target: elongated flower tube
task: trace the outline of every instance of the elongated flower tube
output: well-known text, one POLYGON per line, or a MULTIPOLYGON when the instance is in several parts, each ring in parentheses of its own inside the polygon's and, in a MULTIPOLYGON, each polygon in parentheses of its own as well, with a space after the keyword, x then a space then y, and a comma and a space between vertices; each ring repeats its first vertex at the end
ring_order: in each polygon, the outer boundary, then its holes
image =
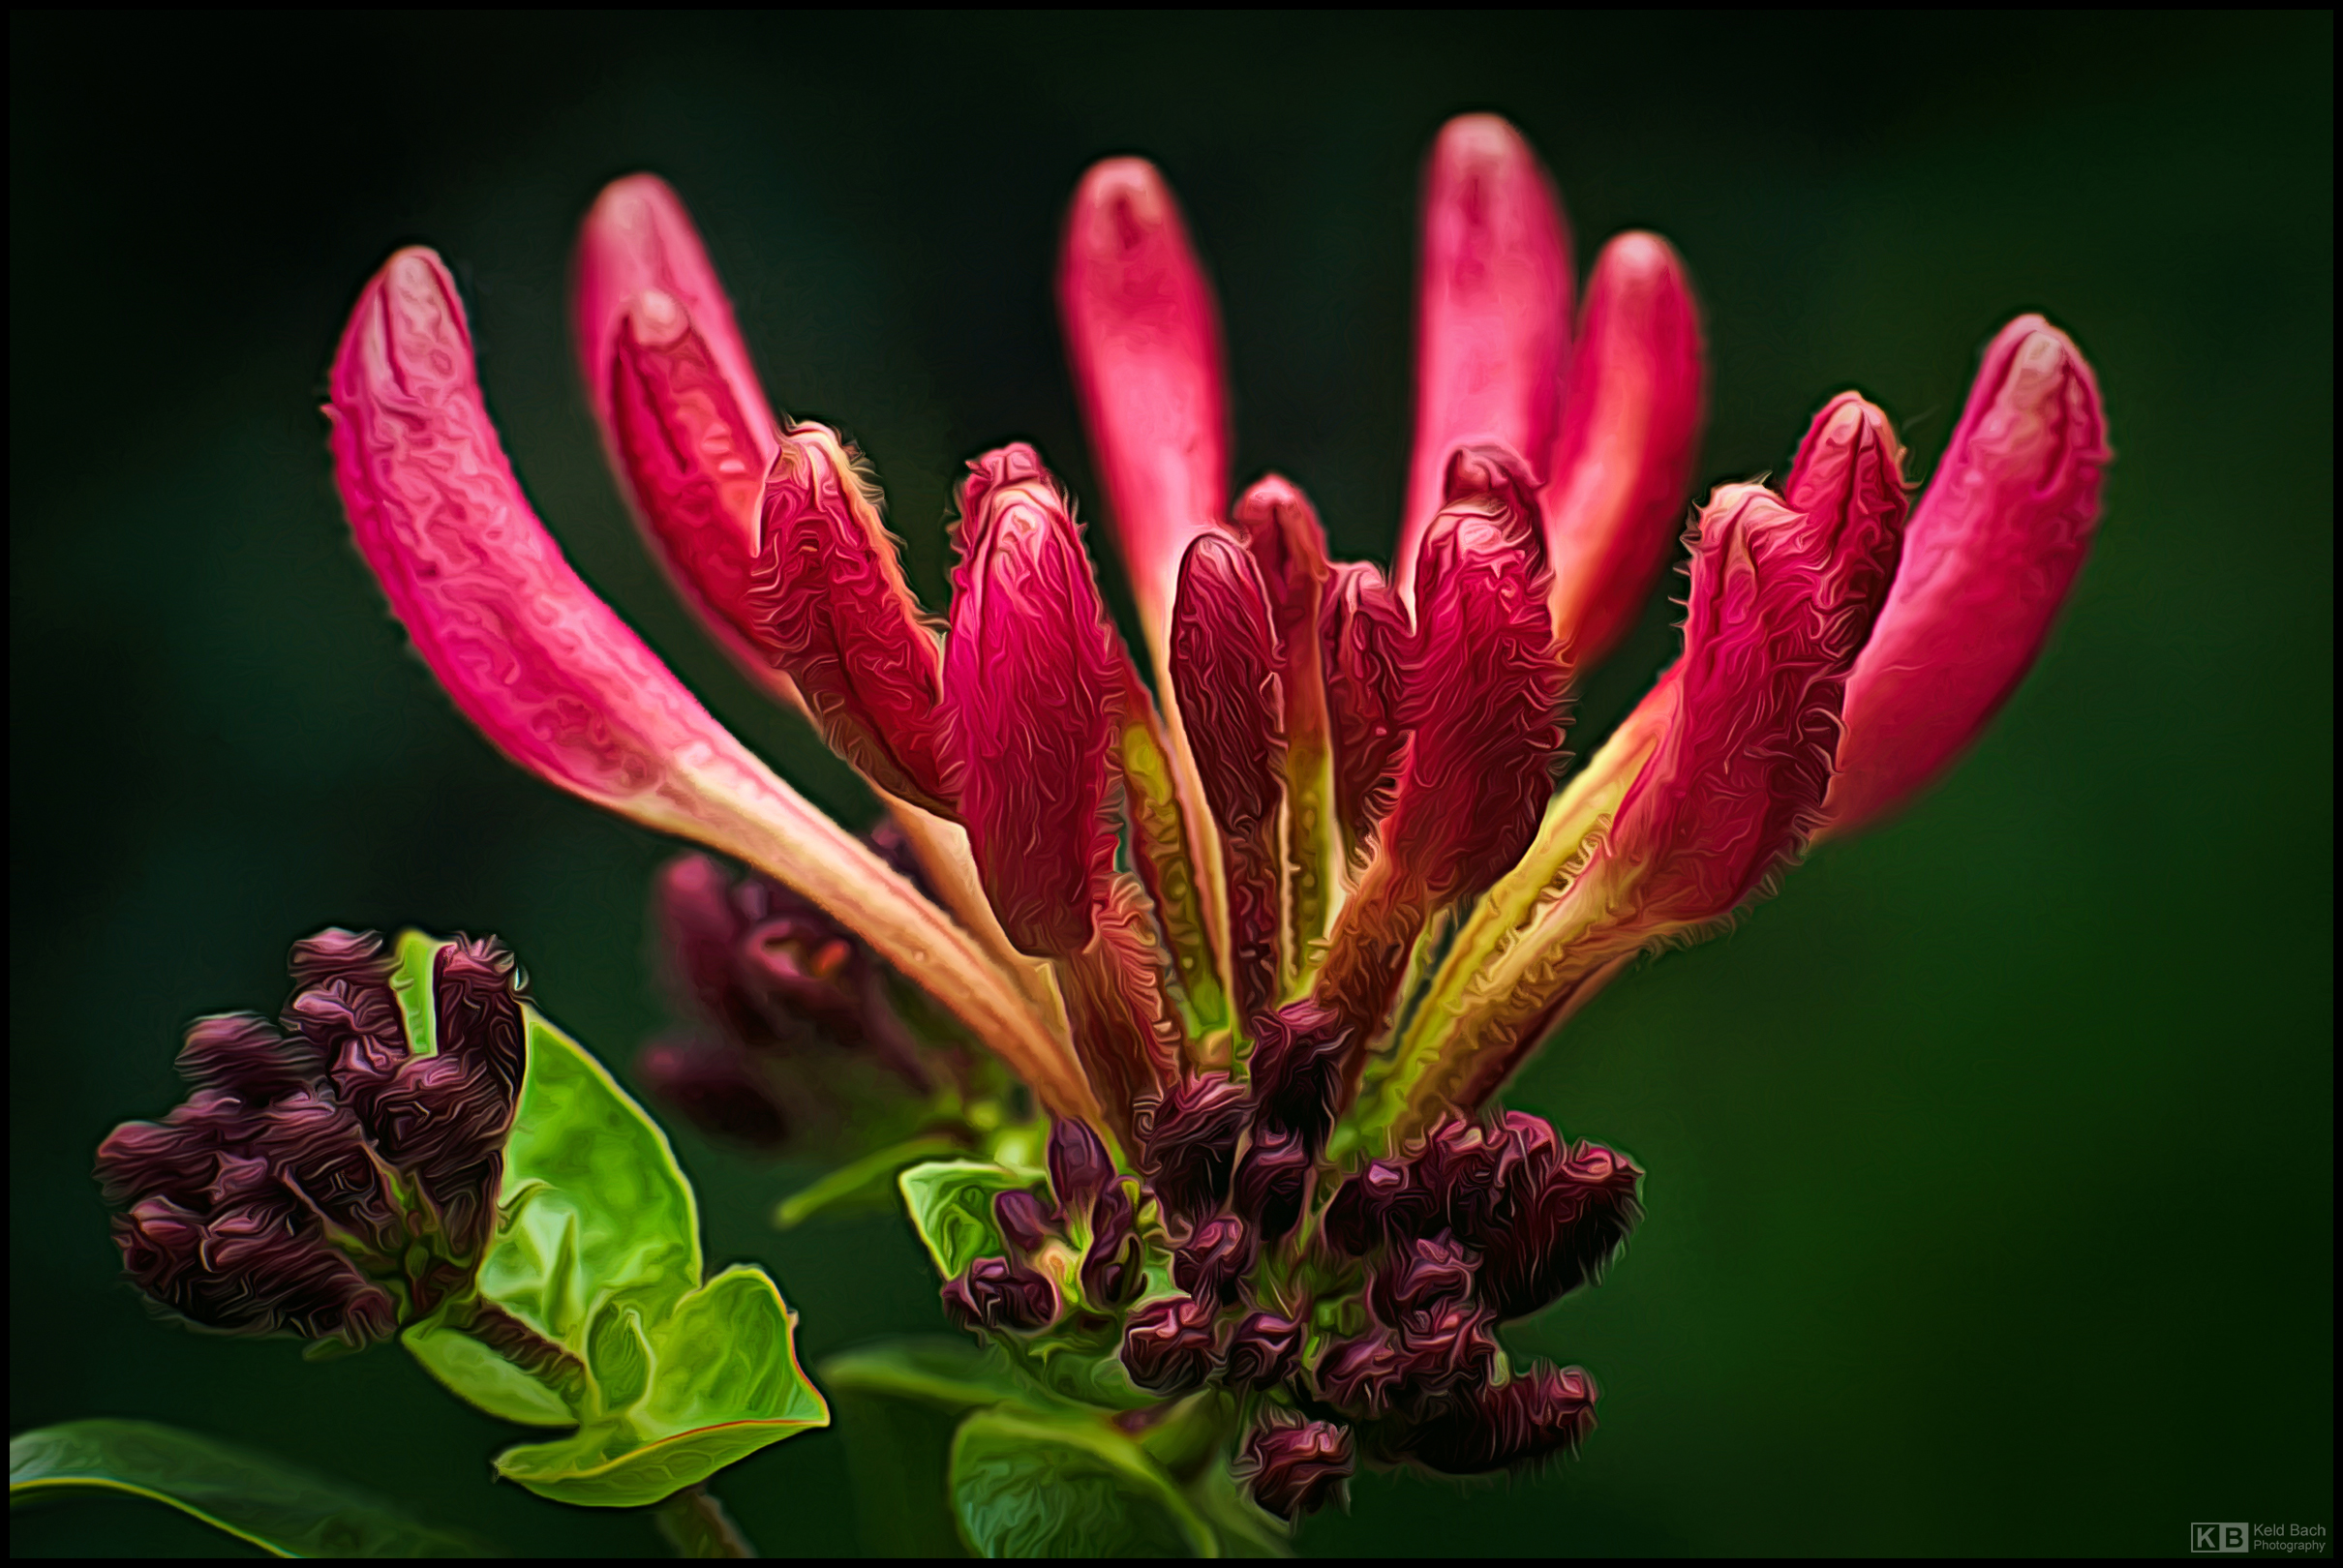
POLYGON ((1908 528, 1903 564, 1874 632, 1849 678, 1838 768, 1826 809, 1825 832, 1847 833, 1892 810, 1940 772, 1976 736, 2032 666, 2086 556, 2098 518, 2107 449, 2105 416, 2094 376, 2069 338, 2038 316, 2023 316, 2003 328, 1988 347, 1968 404, 1908 528))
POLYGON ((1704 411, 1704 361, 1697 310, 1681 260, 1664 239, 1632 231, 1605 244, 1590 280, 1559 430, 1541 499, 1550 563, 1556 634, 1572 662, 1582 669, 1599 660, 1634 623, 1678 532, 1704 411))
POLYGON ((939 910, 763 766, 711 717, 643 644, 576 576, 529 506, 485 412, 473 368, 472 343, 450 277, 431 252, 413 248, 394 255, 362 294, 334 364, 330 406, 337 480, 360 549, 423 658, 462 710, 501 751, 542 779, 655 829, 690 838, 753 864, 815 901, 923 983, 1031 1083, 1047 1103, 1079 1113, 1094 1103, 1077 1066, 997 967, 939 910))
MULTIPOLYGON (((1869 822, 1941 769, 2022 676, 2082 558, 2107 446, 2091 375, 2066 338, 2029 317, 1998 338, 1905 549, 1903 456, 1885 413, 1851 392, 1821 409, 1780 485, 1719 484, 1696 517, 1682 657, 1556 793, 1569 678, 1633 625, 1686 502, 1706 388, 1699 315, 1682 259, 1656 235, 1621 234, 1602 247, 1574 318, 1569 226, 1534 153, 1502 120, 1471 115, 1442 132, 1424 184, 1410 484, 1388 560, 1333 561, 1309 499, 1275 474, 1230 498, 1228 402, 1213 295, 1167 182, 1135 158, 1100 164, 1074 196, 1055 279, 1074 381, 1155 677, 1152 692, 1108 620, 1070 495, 1023 444, 976 458, 959 494, 958 561, 942 642, 905 585, 869 473, 829 427, 775 418, 680 202, 653 180, 621 181, 595 209, 580 251, 577 329, 596 416, 647 532, 714 628, 885 795, 927 874, 914 880, 812 810, 725 734, 574 575, 530 511, 488 426, 454 294, 429 253, 401 253, 364 293, 334 371, 335 462, 361 549, 432 670, 498 747, 561 788, 747 862, 751 877, 689 861, 663 891, 695 1016, 734 1040, 853 1037, 918 1083, 955 1083, 964 1029, 1024 1081, 1050 1121, 1044 1174, 1019 1102, 991 1101, 945 1147, 983 1156, 904 1169, 899 1183, 956 1319, 1065 1398, 1092 1400, 1167 1450, 1235 1453, 1257 1502, 1289 1518, 1325 1501, 1359 1460, 1460 1474, 1535 1463, 1593 1429, 1594 1379, 1502 1354, 1505 1326, 1598 1282, 1645 1208, 1637 1160, 1490 1101, 1544 1036, 1640 954, 1719 929, 1771 887, 1819 831, 1869 822), (890 972, 944 1004, 943 1035, 893 1048, 889 1032, 936 1023, 890 972)), ((202 1082, 275 1083, 295 1068, 226 1037, 199 1055, 202 1082)), ((178 1196, 137 1221, 161 1260, 206 1221, 178 1196)), ((673 1081, 721 1126, 722 1075, 679 1057, 673 1081)), ((362 1038, 356 1005, 323 996, 310 1028, 362 1038)), ((785 1120, 770 1100, 740 1126, 785 1120)))
POLYGON ((1451 119, 1436 139, 1426 173, 1416 312, 1415 428, 1408 494, 1397 553, 1399 587, 1406 595, 1416 584, 1418 552, 1445 499, 1448 455, 1461 446, 1496 445, 1529 459, 1528 481, 1537 486, 1557 433, 1571 348, 1572 265, 1567 225, 1537 157, 1512 126, 1495 115, 1478 114, 1451 119))

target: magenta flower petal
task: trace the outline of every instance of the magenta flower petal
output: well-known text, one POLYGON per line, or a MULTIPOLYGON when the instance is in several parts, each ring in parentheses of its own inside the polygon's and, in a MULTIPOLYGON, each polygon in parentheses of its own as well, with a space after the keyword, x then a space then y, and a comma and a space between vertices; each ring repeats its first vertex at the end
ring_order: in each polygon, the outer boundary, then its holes
POLYGON ((1405 607, 1379 569, 1368 563, 1349 562, 1333 565, 1321 622, 1322 650, 1333 744, 1336 813, 1349 852, 1355 853, 1390 807, 1404 730, 1399 708, 1414 632, 1405 607))
POLYGON ((1443 504, 1448 456, 1461 445, 1495 444, 1525 456, 1536 483, 1555 440, 1569 358, 1573 279, 1569 232, 1557 196, 1535 153, 1512 126, 1495 115, 1474 113, 1448 121, 1436 141, 1426 169, 1415 332, 1415 424, 1409 488, 1396 559, 1402 593, 1413 590, 1422 540, 1443 504))
POLYGON ((967 936, 870 852, 805 801, 726 733, 570 567, 529 505, 487 416, 454 284, 432 253, 413 248, 395 255, 363 291, 334 361, 330 407, 337 480, 360 550, 426 663, 461 709, 502 752, 543 779, 650 828, 695 840, 756 865, 810 897, 924 985, 1034 1084, 1046 1102, 1081 1114, 1092 1101, 1072 1061, 967 936))
POLYGON ((1704 353, 1697 309, 1680 259, 1666 241, 1649 233, 1628 232, 1606 243, 1589 283, 1558 436, 1543 493, 1556 630, 1573 665, 1582 669, 1599 660, 1635 622, 1678 536, 1704 413, 1704 353))
POLYGON ((762 506, 763 541, 746 599, 758 650, 789 675, 830 744, 882 789, 940 814, 951 815, 957 791, 942 731, 941 650, 903 576, 895 541, 884 528, 875 486, 830 429, 808 422, 786 433, 766 484, 762 506))
POLYGON ((1179 563, 1192 537, 1223 517, 1227 492, 1229 415, 1216 305, 1172 195, 1157 170, 1142 159, 1101 162, 1085 174, 1068 212, 1057 283, 1059 308, 1077 391, 1112 525, 1152 656, 1161 672, 1168 658, 1169 626, 1179 563))
POLYGON ((1961 421, 1909 525, 1903 565, 1871 640, 1848 680, 1842 737, 1828 807, 1830 832, 1850 832, 1891 811, 1941 772, 1988 724, 2035 660, 2086 556, 2097 522, 2108 450, 2105 414, 2093 372, 2069 338, 2041 317, 2029 314, 2005 326, 1989 347, 1961 421))

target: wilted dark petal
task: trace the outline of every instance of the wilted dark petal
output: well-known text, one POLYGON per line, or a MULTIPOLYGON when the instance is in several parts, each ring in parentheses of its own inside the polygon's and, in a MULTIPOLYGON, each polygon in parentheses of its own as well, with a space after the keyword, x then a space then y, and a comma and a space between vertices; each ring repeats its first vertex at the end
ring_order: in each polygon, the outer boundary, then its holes
POLYGON ((1052 1190, 1061 1207, 1069 1211, 1086 1208, 1116 1181, 1111 1159, 1097 1132, 1078 1118, 1054 1118, 1047 1149, 1047 1161, 1052 1190))
POLYGON ((995 1223, 1004 1239, 1019 1253, 1029 1255, 1042 1248, 1048 1240, 1048 1221, 1039 1199, 1029 1191, 1019 1190, 995 1193, 992 1206, 995 1223))
POLYGON ((946 1282, 942 1295, 947 1313, 964 1329, 997 1332, 1030 1333, 1046 1326, 1056 1316, 1057 1290, 1046 1276, 1008 1259, 994 1257, 976 1260, 962 1277, 946 1282))
POLYGON ((1141 1107, 1139 1122, 1142 1163, 1152 1191, 1170 1215, 1191 1223, 1219 1206, 1228 1196, 1237 1143, 1252 1110, 1244 1092, 1227 1078, 1202 1074, 1176 1083, 1159 1102, 1141 1107))
POLYGON ((1503 1319, 1532 1313, 1595 1279, 1616 1253, 1642 1214, 1636 1195, 1642 1173, 1631 1161, 1601 1146, 1581 1142, 1555 1164, 1514 1226, 1487 1236, 1476 1294, 1503 1319))
POLYGON ((1595 1426, 1594 1408, 1598 1392, 1592 1379, 1581 1370, 1538 1365, 1524 1371, 1503 1385, 1478 1389, 1405 1431, 1395 1444, 1398 1453, 1437 1471, 1451 1474, 1475 1474, 1526 1463, 1576 1448, 1595 1426))
POLYGON ((1377 568, 1361 562, 1332 565, 1320 621, 1322 661, 1333 744, 1336 815, 1354 853, 1390 808, 1404 731, 1399 703, 1414 639, 1407 609, 1377 568))
POLYGON ((1222 1215, 1200 1222, 1186 1245, 1174 1251, 1171 1270, 1174 1283, 1202 1302, 1216 1308, 1229 1302, 1251 1272, 1259 1251, 1254 1237, 1242 1221, 1222 1215))
POLYGON ((1133 1313, 1125 1332, 1119 1356, 1133 1382, 1141 1389, 1168 1397, 1200 1387, 1210 1373, 1218 1358, 1212 1307, 1182 1297, 1151 1302, 1133 1313))
POLYGON ((517 1096, 526 1059, 522 1007, 526 997, 513 955, 493 938, 477 940, 459 938, 437 952, 434 974, 439 1052, 461 1059, 476 1068, 508 1102, 517 1096))
POLYGON ((1279 1518, 1291 1520, 1315 1511, 1338 1495, 1354 1467, 1353 1439, 1347 1429, 1331 1423, 1282 1418, 1264 1409, 1263 1422, 1247 1437, 1235 1472, 1259 1506, 1279 1518))
POLYGON ((671 1036, 646 1044, 635 1058, 635 1076, 651 1095, 674 1108, 704 1131, 759 1148, 776 1148, 786 1141, 790 1129, 788 1116, 758 1064, 738 1044, 671 1036))
POLYGON ((1231 1333, 1224 1356, 1224 1378, 1231 1388, 1237 1390, 1274 1387, 1296 1375, 1306 1336, 1303 1324, 1270 1312, 1257 1312, 1241 1319, 1231 1333))
POLYGON ((1312 1160, 1298 1135, 1263 1128, 1256 1131, 1249 1146, 1237 1165, 1232 1184, 1232 1206, 1238 1215, 1249 1220, 1263 1242, 1277 1242, 1293 1231, 1303 1211, 1312 1160))
POLYGON ((1402 1390, 1407 1369, 1398 1342, 1389 1333, 1378 1327, 1357 1339, 1334 1346, 1315 1373, 1320 1393, 1327 1402, 1345 1410, 1367 1418, 1384 1414, 1402 1390))
POLYGON ((270 1021, 251 1012, 201 1017, 189 1026, 176 1065, 183 1076, 196 1086, 222 1090, 257 1105, 316 1085, 323 1078, 325 1061, 303 1040, 286 1039, 270 1021))

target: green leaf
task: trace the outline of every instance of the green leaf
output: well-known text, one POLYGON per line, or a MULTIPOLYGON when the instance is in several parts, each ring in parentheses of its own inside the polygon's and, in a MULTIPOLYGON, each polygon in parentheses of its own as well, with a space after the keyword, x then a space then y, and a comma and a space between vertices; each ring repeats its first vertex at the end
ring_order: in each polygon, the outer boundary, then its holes
POLYGON ((436 992, 434 972, 439 951, 452 944, 411 928, 401 933, 395 946, 396 962, 389 980, 399 1005, 411 1054, 421 1058, 438 1055, 436 992))
POLYGON ((773 1221, 777 1229, 791 1229, 821 1211, 884 1192, 888 1181, 906 1165, 960 1151, 961 1142, 944 1134, 919 1136, 873 1152, 833 1171, 782 1200, 776 1208, 773 1221))
POLYGON ((1189 1487, 1189 1494, 1217 1531, 1225 1556, 1282 1558, 1293 1556, 1291 1526, 1259 1507, 1245 1493, 1242 1485, 1230 1472, 1225 1453, 1218 1462, 1205 1465, 1189 1487))
POLYGON ((11 1503, 72 1490, 108 1491, 160 1501, 277 1556, 448 1557, 492 1554, 459 1536, 424 1527, 366 1494, 219 1441, 154 1423, 104 1419, 74 1422, 29 1432, 11 1439, 11 1503))
POLYGON ((1032 1178, 1009 1167, 989 1162, 955 1161, 919 1164, 903 1171, 898 1179, 913 1223, 940 1272, 947 1279, 958 1277, 979 1257, 1006 1255, 1007 1248, 997 1232, 990 1204, 994 1193, 1030 1187, 1032 1178))
POLYGON ((922 1339, 890 1341, 846 1351, 823 1361, 818 1370, 825 1384, 835 1392, 889 1397, 958 1410, 980 1408, 1009 1401, 1031 1401, 1032 1391, 1010 1371, 999 1352, 987 1352, 968 1340, 922 1339))
POLYGON ((828 1407, 797 1364, 792 1320, 773 1282, 759 1269, 736 1266, 684 1298, 670 1316, 650 1328, 647 1339, 630 1312, 606 1335, 605 1361, 594 1369, 606 1402, 639 1357, 647 1372, 640 1395, 624 1408, 613 1408, 564 1439, 509 1449, 495 1461, 499 1473, 555 1501, 598 1506, 639 1506, 659 1500, 763 1447, 829 1422, 828 1407))
MULTIPOLYGON (((663 1133, 593 1056, 530 1008, 526 1014, 527 1064, 501 1188, 499 1224, 477 1273, 478 1293, 597 1371, 593 1328, 631 1308, 642 1325, 661 1321, 700 1280, 702 1265, 695 1199, 663 1133)), ((573 1407, 561 1392, 446 1324, 457 1304, 405 1332, 404 1342, 432 1374, 460 1396, 500 1417, 530 1425, 566 1425, 600 1412, 573 1407)))
POLYGON ((1132 1441, 1097 1420, 1050 1417, 1000 1406, 971 1415, 956 1433, 951 1456, 951 1493, 961 1535, 974 1553, 987 1556, 1217 1556, 1215 1533, 1164 1473, 1132 1441))

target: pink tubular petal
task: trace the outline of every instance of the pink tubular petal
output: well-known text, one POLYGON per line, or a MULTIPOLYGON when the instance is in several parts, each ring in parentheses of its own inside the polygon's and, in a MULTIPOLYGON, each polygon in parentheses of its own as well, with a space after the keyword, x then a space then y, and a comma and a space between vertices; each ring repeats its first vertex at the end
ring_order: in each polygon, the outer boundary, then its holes
POLYGON ((1092 1105, 1078 1067, 965 934, 867 849, 805 801, 727 734, 569 566, 525 498, 485 410, 453 282, 428 250, 397 253, 363 291, 335 358, 329 408, 337 479, 358 546, 425 661, 464 713, 508 757, 545 780, 650 828, 692 839, 753 864, 808 896, 931 991, 1052 1104, 1092 1105))
POLYGON ((1116 538, 1130 574, 1138 611, 1159 671, 1166 667, 1169 622, 1178 567, 1190 539, 1221 518, 1227 487, 1228 414, 1217 309, 1172 193, 1157 170, 1143 160, 1125 158, 1100 163, 1084 175, 1068 213, 1058 281, 1058 299, 1075 382, 1116 538))
POLYGON ((1090 944, 1094 914, 1111 880, 1116 834, 1110 811, 1110 763, 1124 659, 1105 614, 1069 508, 1033 449, 1020 443, 976 459, 962 490, 959 551, 942 678, 961 774, 960 806, 985 890, 1015 946, 1029 954, 1066 959, 1090 944))
POLYGON ((1172 618, 1171 655, 1172 677, 1205 795, 1221 833, 1227 862, 1232 963, 1239 1016, 1249 1020, 1275 1005, 1281 969, 1282 913, 1279 813, 1284 798, 1284 714, 1280 650, 1261 579, 1246 552, 1227 536, 1206 532, 1192 541, 1182 566, 1172 618))
POLYGON ((1638 618, 1677 535, 1704 415, 1704 353, 1697 309, 1680 259, 1665 240, 1632 231, 1606 244, 1590 281, 1543 502, 1552 573, 1555 629, 1575 666, 1583 670, 1600 658, 1638 618))
POLYGON ((833 747, 882 788, 938 814, 950 815, 957 789, 949 774, 941 729, 941 655, 935 635, 923 620, 880 515, 876 490, 833 431, 808 422, 786 433, 766 483, 762 511, 764 540, 746 599, 750 632, 759 651, 789 676, 833 747))
POLYGON ((1498 444, 1542 465, 1554 442, 1569 357, 1573 278, 1569 233, 1557 196, 1532 149, 1511 125, 1495 115, 1474 114, 1448 121, 1435 144, 1426 173, 1417 297, 1415 438, 1409 490, 1396 560, 1399 588, 1412 596, 1421 543, 1444 499, 1444 478, 1450 452, 1463 445, 1498 444))
POLYGON ((1982 730, 2032 666, 2088 552, 2099 514, 2103 474, 2109 460, 2105 413, 2092 371, 2069 338, 2038 316, 2024 316, 2005 326, 1990 346, 1962 419, 1909 525, 1904 564, 1846 688, 1844 732, 1827 811, 1831 833, 1851 832, 1894 809, 1943 770, 1982 730))
POLYGON ((1355 855, 1390 806, 1395 769, 1406 732, 1400 719, 1399 699, 1414 637, 1407 610, 1379 570, 1369 563, 1345 562, 1332 565, 1321 621, 1322 652, 1334 756, 1335 811, 1350 853, 1355 855))

